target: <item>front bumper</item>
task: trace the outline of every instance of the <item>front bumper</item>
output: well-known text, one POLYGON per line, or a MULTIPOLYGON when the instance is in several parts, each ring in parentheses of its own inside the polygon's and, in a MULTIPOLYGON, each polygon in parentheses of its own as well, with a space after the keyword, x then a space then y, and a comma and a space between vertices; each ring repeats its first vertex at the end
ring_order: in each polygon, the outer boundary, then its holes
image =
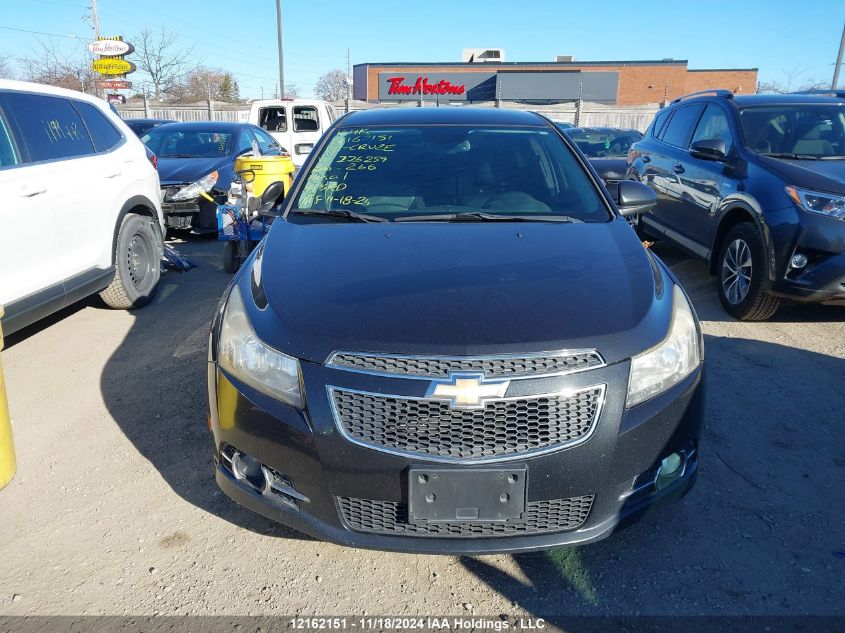
POLYGON ((217 205, 203 198, 198 198, 191 200, 175 202, 168 199, 171 187, 163 191, 162 211, 167 228, 180 229, 189 229, 202 233, 213 232, 217 230, 217 222, 216 215, 217 205))
POLYGON ((801 210, 791 209, 772 213, 767 216, 775 245, 778 276, 770 288, 773 294, 798 301, 813 302, 840 301, 845 299, 845 221, 830 218, 801 210), (808 257, 808 264, 800 269, 793 269, 790 264, 793 255, 801 253, 808 257))
MULTIPOLYGON (((243 385, 209 362, 210 426, 213 434, 217 484, 227 495, 245 507, 309 535, 343 545, 384 550, 443 554, 521 552, 596 541, 645 515, 650 510, 680 498, 691 489, 697 476, 697 452, 704 398, 704 366, 664 394, 628 410, 623 407, 629 367, 627 362, 568 376, 547 378, 562 388, 581 387, 601 382, 609 386, 596 428, 588 440, 575 446, 515 461, 528 469, 527 503, 592 496, 592 504, 584 522, 573 529, 490 536, 488 532, 450 536, 410 535, 403 531, 388 533, 353 529, 339 499, 368 499, 400 506, 408 504, 407 472, 411 466, 432 464, 429 460, 387 453, 350 442, 338 431, 324 387, 342 380, 348 388, 372 389, 381 378, 304 363, 302 368, 308 406, 305 412, 287 407, 243 385), (270 468, 307 501, 260 491, 243 479, 236 479, 220 450, 233 446, 270 468), (691 455, 682 475, 658 491, 647 483, 662 458, 681 450, 691 455)), ((495 467, 498 461, 487 462, 482 466, 495 467)), ((510 458, 501 467, 515 464, 510 458)))

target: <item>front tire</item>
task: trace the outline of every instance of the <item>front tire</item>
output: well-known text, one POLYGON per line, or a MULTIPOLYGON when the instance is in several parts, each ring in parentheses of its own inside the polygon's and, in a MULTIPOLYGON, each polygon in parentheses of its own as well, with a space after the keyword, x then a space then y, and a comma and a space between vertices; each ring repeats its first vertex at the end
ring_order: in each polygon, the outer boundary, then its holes
POLYGON ((224 271, 228 273, 236 273, 241 266, 242 260, 239 243, 234 241, 225 241, 223 247, 223 251, 222 262, 224 271))
POLYGON ((162 254, 162 241, 159 229, 152 218, 128 213, 122 220, 116 243, 114 261, 115 272, 113 282, 99 294, 105 303, 114 309, 133 309, 147 304, 154 296, 160 276, 160 262, 162 254))
POLYGON ((719 298, 725 311, 736 319, 744 321, 762 321, 771 318, 777 311, 780 305, 780 299, 766 291, 764 287, 765 256, 762 238, 755 225, 745 222, 733 227, 723 241, 718 258, 716 271, 718 280, 717 284, 719 298))

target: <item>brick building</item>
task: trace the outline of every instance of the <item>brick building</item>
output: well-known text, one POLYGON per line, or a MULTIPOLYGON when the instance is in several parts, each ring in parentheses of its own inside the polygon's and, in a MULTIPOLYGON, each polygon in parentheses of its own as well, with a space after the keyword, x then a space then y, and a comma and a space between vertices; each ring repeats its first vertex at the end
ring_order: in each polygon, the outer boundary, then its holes
POLYGON ((533 103, 551 103, 577 100, 580 92, 584 100, 623 106, 655 104, 695 91, 714 88, 726 89, 738 93, 755 93, 757 85, 757 68, 733 69, 689 69, 685 60, 666 60, 654 61, 523 62, 387 63, 367 63, 355 65, 353 72, 354 98, 371 102, 430 101, 470 103, 500 99, 533 103))

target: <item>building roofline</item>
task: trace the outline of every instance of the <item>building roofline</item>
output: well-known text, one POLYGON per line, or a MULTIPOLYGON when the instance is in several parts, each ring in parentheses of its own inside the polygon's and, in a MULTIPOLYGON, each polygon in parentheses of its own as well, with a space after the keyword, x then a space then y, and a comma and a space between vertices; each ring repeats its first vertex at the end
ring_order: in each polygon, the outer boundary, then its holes
POLYGON ((536 62, 432 62, 368 62, 355 64, 354 67, 366 66, 381 67, 423 67, 442 66, 493 67, 544 66, 578 67, 583 66, 651 66, 658 65, 687 66, 688 60, 672 60, 668 60, 613 61, 615 60, 601 61, 546 62, 542 61, 536 62))
POLYGON ((755 67, 751 67, 747 68, 718 68, 696 69, 688 69, 687 72, 695 73, 696 72, 731 72, 754 71, 759 71, 759 68, 755 67))

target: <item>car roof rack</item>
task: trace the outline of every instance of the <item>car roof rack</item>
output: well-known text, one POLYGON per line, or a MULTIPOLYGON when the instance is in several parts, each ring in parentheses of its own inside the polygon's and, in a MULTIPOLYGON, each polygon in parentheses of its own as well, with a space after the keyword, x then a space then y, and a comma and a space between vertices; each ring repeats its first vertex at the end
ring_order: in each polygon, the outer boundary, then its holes
POLYGON ((789 94, 804 95, 827 96, 832 96, 838 98, 845 98, 845 89, 811 89, 813 90, 796 91, 789 94))
POLYGON ((672 104, 691 98, 707 95, 721 97, 727 99, 732 99, 734 95, 730 90, 720 89, 712 89, 708 90, 704 90, 684 95, 676 98, 671 101, 672 104))

